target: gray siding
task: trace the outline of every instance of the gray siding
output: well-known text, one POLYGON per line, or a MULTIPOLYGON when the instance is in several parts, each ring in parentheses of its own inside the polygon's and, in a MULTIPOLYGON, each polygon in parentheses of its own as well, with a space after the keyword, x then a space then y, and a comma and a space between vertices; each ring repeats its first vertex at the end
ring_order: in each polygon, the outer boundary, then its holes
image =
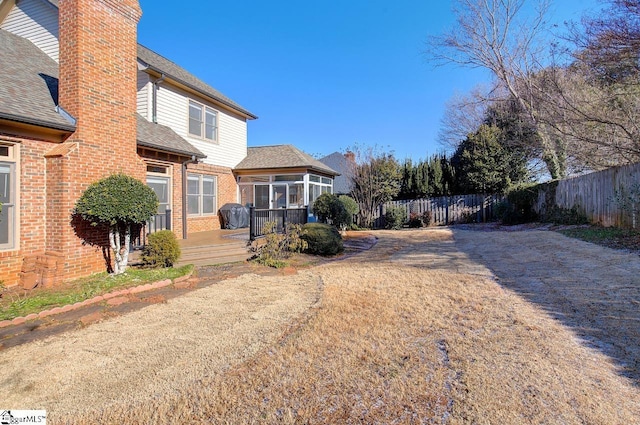
POLYGON ((22 0, 10 11, 6 19, 0 26, 0 28, 25 38, 32 42, 54 60, 58 61, 59 44, 58 43, 58 13, 57 9, 48 3, 42 0, 22 0))
POLYGON ((169 127, 186 140, 205 154, 207 158, 202 161, 209 164, 233 168, 244 159, 247 153, 247 125, 245 119, 230 112, 218 107, 214 104, 195 97, 187 92, 163 82, 158 93, 158 123, 169 127), (218 139, 217 143, 188 136, 188 110, 189 98, 218 110, 218 139))

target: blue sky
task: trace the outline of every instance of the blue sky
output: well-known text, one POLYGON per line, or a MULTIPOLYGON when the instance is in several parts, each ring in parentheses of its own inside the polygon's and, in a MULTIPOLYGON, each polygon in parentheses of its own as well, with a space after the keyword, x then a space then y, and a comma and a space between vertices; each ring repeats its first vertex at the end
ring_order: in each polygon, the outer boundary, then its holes
MULTIPOLYGON (((423 159, 442 150, 437 137, 445 104, 454 94, 467 92, 478 83, 490 81, 489 73, 479 70, 462 69, 453 65, 435 68, 426 61, 423 51, 428 36, 440 34, 454 24, 450 1, 400 0, 396 2, 377 0, 346 0, 305 1, 287 0, 261 1, 257 0, 231 1, 192 0, 180 6, 166 0, 139 0, 144 14, 138 28, 138 38, 141 43, 185 68, 259 117, 248 123, 248 146, 292 144, 312 155, 327 155, 337 151, 343 152, 352 145, 377 146, 394 153, 397 158, 423 159)), ((553 22, 579 19, 583 12, 599 9, 598 0, 555 0, 550 17, 553 22)))

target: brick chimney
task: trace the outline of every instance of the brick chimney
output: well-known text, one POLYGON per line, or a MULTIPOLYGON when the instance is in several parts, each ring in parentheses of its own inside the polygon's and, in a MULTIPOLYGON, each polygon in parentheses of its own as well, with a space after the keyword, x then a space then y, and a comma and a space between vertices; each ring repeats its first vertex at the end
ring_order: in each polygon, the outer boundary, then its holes
POLYGON ((105 262, 97 233, 95 243, 83 243, 84 235, 69 224, 76 201, 90 184, 116 172, 122 172, 145 181, 145 165, 137 155, 136 136, 137 25, 142 14, 138 0, 59 0, 59 105, 77 119, 76 130, 66 141, 45 154, 47 168, 46 257, 56 257, 58 264, 57 276, 67 279, 105 270, 105 262))
POLYGON ((70 138, 80 143, 81 148, 90 148, 82 154, 87 155, 92 168, 97 167, 96 176, 121 169, 126 172, 127 163, 136 153, 136 128, 137 24, 141 16, 141 10, 137 0, 59 0, 59 27, 60 61, 59 104, 77 119, 77 132, 70 138))

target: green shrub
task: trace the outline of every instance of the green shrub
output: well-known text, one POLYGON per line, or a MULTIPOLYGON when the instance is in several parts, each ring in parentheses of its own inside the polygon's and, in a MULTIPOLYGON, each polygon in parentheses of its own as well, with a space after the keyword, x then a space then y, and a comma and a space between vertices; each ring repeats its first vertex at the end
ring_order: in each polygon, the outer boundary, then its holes
POLYGON ((348 228, 352 228, 354 224, 354 217, 360 212, 358 203, 354 199, 349 196, 345 195, 340 195, 338 198, 343 205, 347 214, 347 221, 346 225, 348 228))
POLYGON ((82 228, 81 223, 86 222, 100 231, 106 230, 114 261, 114 274, 123 274, 127 266, 127 256, 122 255, 122 252, 128 252, 130 236, 134 233, 134 229, 142 225, 152 216, 156 213, 158 206, 158 199, 154 191, 148 186, 139 180, 124 174, 115 174, 91 184, 83 193, 75 205, 73 216, 81 218, 78 222, 72 221, 76 234, 88 244, 101 246, 102 237, 96 237, 95 232, 88 232, 82 228))
POLYGON ((331 224, 341 229, 346 227, 351 220, 351 218, 348 213, 345 206, 338 196, 328 193, 324 193, 317 198, 313 204, 312 211, 317 217, 319 222, 331 224))
POLYGON ((149 235, 147 245, 143 248, 142 255, 142 260, 144 264, 150 267, 171 267, 177 261, 181 254, 179 243, 174 233, 169 230, 162 230, 149 235))
POLYGON ((402 228, 402 227, 407 220, 407 214, 405 208, 397 206, 390 206, 386 208, 385 219, 385 228, 397 230, 402 228))
POLYGON ((533 209, 538 197, 538 185, 525 185, 514 188, 507 193, 507 199, 496 206, 496 216, 503 224, 510 225, 519 224, 536 221, 539 217, 533 209))
POLYGON ((336 227, 321 223, 307 223, 302 228, 304 232, 301 237, 308 245, 305 252, 312 254, 326 256, 340 254, 344 249, 342 238, 336 227))
POLYGON ((286 267, 286 261, 290 256, 292 252, 303 252, 307 247, 307 243, 303 238, 304 232, 301 225, 290 225, 286 233, 277 233, 277 227, 276 222, 266 222, 262 228, 262 232, 265 236, 261 244, 256 249, 257 252, 256 261, 263 265, 276 268, 286 267))
POLYGON ((589 222, 587 217, 575 207, 569 209, 560 207, 554 204, 551 208, 547 207, 547 210, 541 219, 544 222, 560 225, 575 225, 588 224, 589 222))

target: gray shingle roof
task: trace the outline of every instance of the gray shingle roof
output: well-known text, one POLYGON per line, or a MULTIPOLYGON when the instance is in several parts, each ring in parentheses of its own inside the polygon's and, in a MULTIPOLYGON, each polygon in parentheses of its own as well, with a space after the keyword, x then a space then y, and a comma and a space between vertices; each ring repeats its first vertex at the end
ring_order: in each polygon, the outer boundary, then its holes
POLYGON ((253 119, 258 117, 241 106, 212 87, 202 81, 178 65, 140 44, 138 44, 138 59, 153 70, 159 73, 165 74, 169 78, 202 93, 235 110, 253 119))
POLYGON ((2 64, 0 68, 0 118, 71 132, 75 131, 74 124, 61 116, 55 109, 58 102, 58 64, 27 39, 17 36, 4 30, 0 30, 0 56, 2 64))
MULTIPOLYGON (((0 29, 0 57, 2 61, 0 68, 0 118, 70 132, 75 132, 75 126, 56 111, 58 100, 58 64, 28 40, 0 29)), ((202 158, 206 156, 168 127, 151 123, 138 115, 137 130, 137 140, 139 145, 164 151, 202 158)))
POLYGON ((318 160, 327 166, 339 172, 341 174, 335 178, 333 183, 334 193, 339 194, 347 194, 351 192, 352 185, 353 165, 345 156, 345 155, 339 152, 333 153, 318 160))
POLYGON ((168 152, 176 153, 187 156, 195 156, 199 158, 203 158, 207 156, 182 138, 170 128, 159 124, 155 124, 148 121, 138 114, 137 119, 137 139, 138 145, 168 152))
POLYGON ((250 170, 286 168, 305 168, 322 172, 331 175, 338 175, 339 173, 331 168, 291 145, 273 145, 275 146, 248 147, 246 158, 233 169, 238 170, 250 170))

